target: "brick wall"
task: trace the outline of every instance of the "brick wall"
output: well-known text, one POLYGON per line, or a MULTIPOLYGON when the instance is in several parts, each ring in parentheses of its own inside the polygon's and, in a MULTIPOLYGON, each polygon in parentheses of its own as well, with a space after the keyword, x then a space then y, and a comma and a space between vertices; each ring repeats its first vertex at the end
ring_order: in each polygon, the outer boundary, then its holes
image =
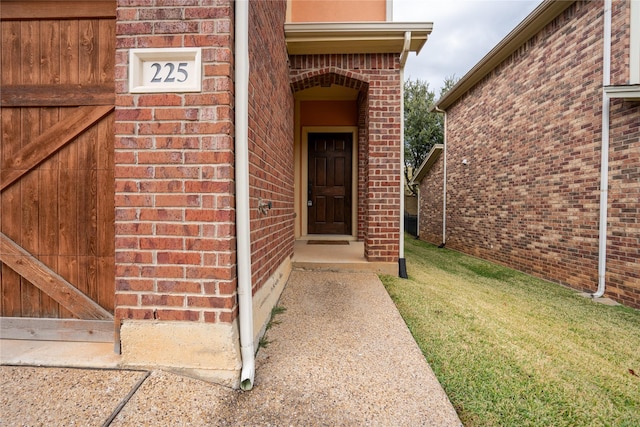
MULTIPOLYGON (((608 227, 607 248, 607 291, 617 300, 634 307, 640 307, 640 102, 626 102, 622 100, 613 100, 611 104, 610 135, 608 227)), ((629 80, 629 35, 630 15, 628 9, 628 2, 613 2, 612 28, 615 29, 612 44, 612 84, 626 84, 629 80)))
POLYGON ((289 57, 294 91, 321 84, 323 79, 360 90, 359 105, 358 204, 358 237, 365 240, 365 256, 372 262, 394 262, 398 260, 399 249, 400 191, 400 68, 397 54, 346 54, 342 55, 298 55, 289 57))
POLYGON ((444 155, 440 155, 429 171, 420 182, 419 189, 419 218, 418 231, 420 239, 439 246, 442 242, 442 232, 443 187, 444 155))
POLYGON ((640 308, 640 103, 625 102, 621 100, 614 100, 611 105, 609 179, 608 229, 607 246, 607 291, 613 298, 628 305, 640 308))
POLYGON ((237 315, 236 288, 233 146, 232 73, 232 34, 233 10, 231 1, 219 0, 212 5, 209 1, 152 2, 147 0, 118 0, 116 54, 116 110, 115 171, 116 201, 116 317, 120 319, 150 319, 207 322, 231 322, 237 315), (203 79, 202 93, 128 94, 128 48, 202 47, 203 79))
POLYGON ((293 97, 289 83, 289 70, 283 26, 286 14, 286 1, 250 1, 249 21, 250 80, 249 85, 249 140, 252 265, 254 292, 259 289, 285 259, 293 254, 294 234, 294 212, 293 97), (262 214, 257 210, 259 199, 273 204, 267 214, 262 214))
MULTIPOLYGON (((576 2, 488 75, 448 110, 448 167, 447 246, 520 269, 531 274, 565 284, 580 290, 595 291, 598 281, 598 241, 602 88, 602 4, 598 2, 576 2)), ((638 196, 639 111, 637 103, 614 101, 612 107, 608 252, 607 294, 633 306, 640 307, 638 196)), ((614 2, 613 83, 624 83, 625 38, 628 34, 627 2, 614 2)))

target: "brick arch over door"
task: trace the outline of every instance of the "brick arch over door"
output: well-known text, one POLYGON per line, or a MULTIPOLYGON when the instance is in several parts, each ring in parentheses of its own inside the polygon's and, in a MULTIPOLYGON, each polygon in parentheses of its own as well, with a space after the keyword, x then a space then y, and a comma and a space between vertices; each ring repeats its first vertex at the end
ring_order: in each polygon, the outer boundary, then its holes
POLYGON ((397 262, 399 254, 400 231, 400 201, 402 168, 400 162, 401 145, 400 137, 402 124, 400 119, 401 97, 400 63, 396 53, 373 53, 369 54, 338 54, 290 55, 290 85, 294 93, 312 87, 334 84, 358 90, 358 199, 358 238, 364 240, 365 256, 370 262, 397 262))
POLYGON ((327 86, 334 84, 342 86, 350 89, 354 89, 364 93, 368 90, 369 80, 367 76, 359 74, 335 67, 325 67, 327 68, 317 69, 297 75, 292 78, 291 85, 293 92, 296 92, 318 86, 327 86))

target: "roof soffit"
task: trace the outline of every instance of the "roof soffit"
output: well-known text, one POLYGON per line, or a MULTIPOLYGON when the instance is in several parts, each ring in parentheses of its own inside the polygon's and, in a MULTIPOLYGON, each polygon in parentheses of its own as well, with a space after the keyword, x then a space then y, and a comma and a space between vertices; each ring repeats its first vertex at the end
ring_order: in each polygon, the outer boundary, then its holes
POLYGON ((424 45, 433 28, 433 23, 366 22, 347 22, 343 23, 285 23, 285 35, 288 53, 292 55, 311 54, 318 54, 377 53, 402 53, 405 39, 405 33, 411 32, 410 51, 418 53, 424 45))

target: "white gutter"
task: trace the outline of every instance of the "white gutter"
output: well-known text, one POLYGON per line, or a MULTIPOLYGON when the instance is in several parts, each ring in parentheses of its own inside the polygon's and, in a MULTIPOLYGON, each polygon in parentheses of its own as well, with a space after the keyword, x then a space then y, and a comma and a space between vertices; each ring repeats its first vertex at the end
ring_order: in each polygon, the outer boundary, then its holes
POLYGON ((608 202, 608 174, 610 119, 610 97, 605 88, 610 85, 611 51, 611 38, 612 0, 605 0, 604 5, 603 63, 602 114, 602 129, 601 137, 602 141, 601 158, 600 201, 599 236, 598 290, 591 297, 598 298, 603 296, 605 292, 607 234, 608 202))
POLYGON ((248 30, 248 0, 237 0, 235 11, 235 160, 236 182, 236 207, 238 290, 239 320, 241 353, 242 358, 241 385, 241 390, 249 390, 253 387, 255 371, 255 353, 253 335, 253 311, 251 271, 250 224, 249 173, 248 136, 248 103, 249 81, 248 30))
POLYGON ((405 231, 404 222, 405 198, 405 175, 404 170, 405 166, 404 143, 404 68, 409 55, 411 40, 411 31, 405 32, 403 51, 400 56, 400 68, 400 112, 401 118, 400 123, 401 127, 400 136, 400 187, 400 226, 399 259, 399 277, 404 278, 408 278, 406 267, 406 261, 404 251, 404 235, 405 231))

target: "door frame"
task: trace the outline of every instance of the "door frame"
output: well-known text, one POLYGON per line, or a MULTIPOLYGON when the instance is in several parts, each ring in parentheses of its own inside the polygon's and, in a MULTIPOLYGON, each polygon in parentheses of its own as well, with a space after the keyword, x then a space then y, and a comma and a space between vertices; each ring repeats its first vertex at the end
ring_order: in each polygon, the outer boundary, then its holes
MULTIPOLYGON (((351 237, 357 238, 358 177, 358 128, 355 126, 302 126, 301 144, 299 148, 300 154, 297 158, 300 166, 300 173, 296 174, 295 187, 300 190, 295 192, 298 197, 298 203, 296 203, 297 216, 301 219, 301 233, 300 238, 304 239, 308 238, 308 212, 307 205, 308 183, 308 137, 309 133, 352 133, 352 192, 351 215, 352 219, 351 230, 351 237)), ((312 235, 315 237, 322 235, 312 235)))

